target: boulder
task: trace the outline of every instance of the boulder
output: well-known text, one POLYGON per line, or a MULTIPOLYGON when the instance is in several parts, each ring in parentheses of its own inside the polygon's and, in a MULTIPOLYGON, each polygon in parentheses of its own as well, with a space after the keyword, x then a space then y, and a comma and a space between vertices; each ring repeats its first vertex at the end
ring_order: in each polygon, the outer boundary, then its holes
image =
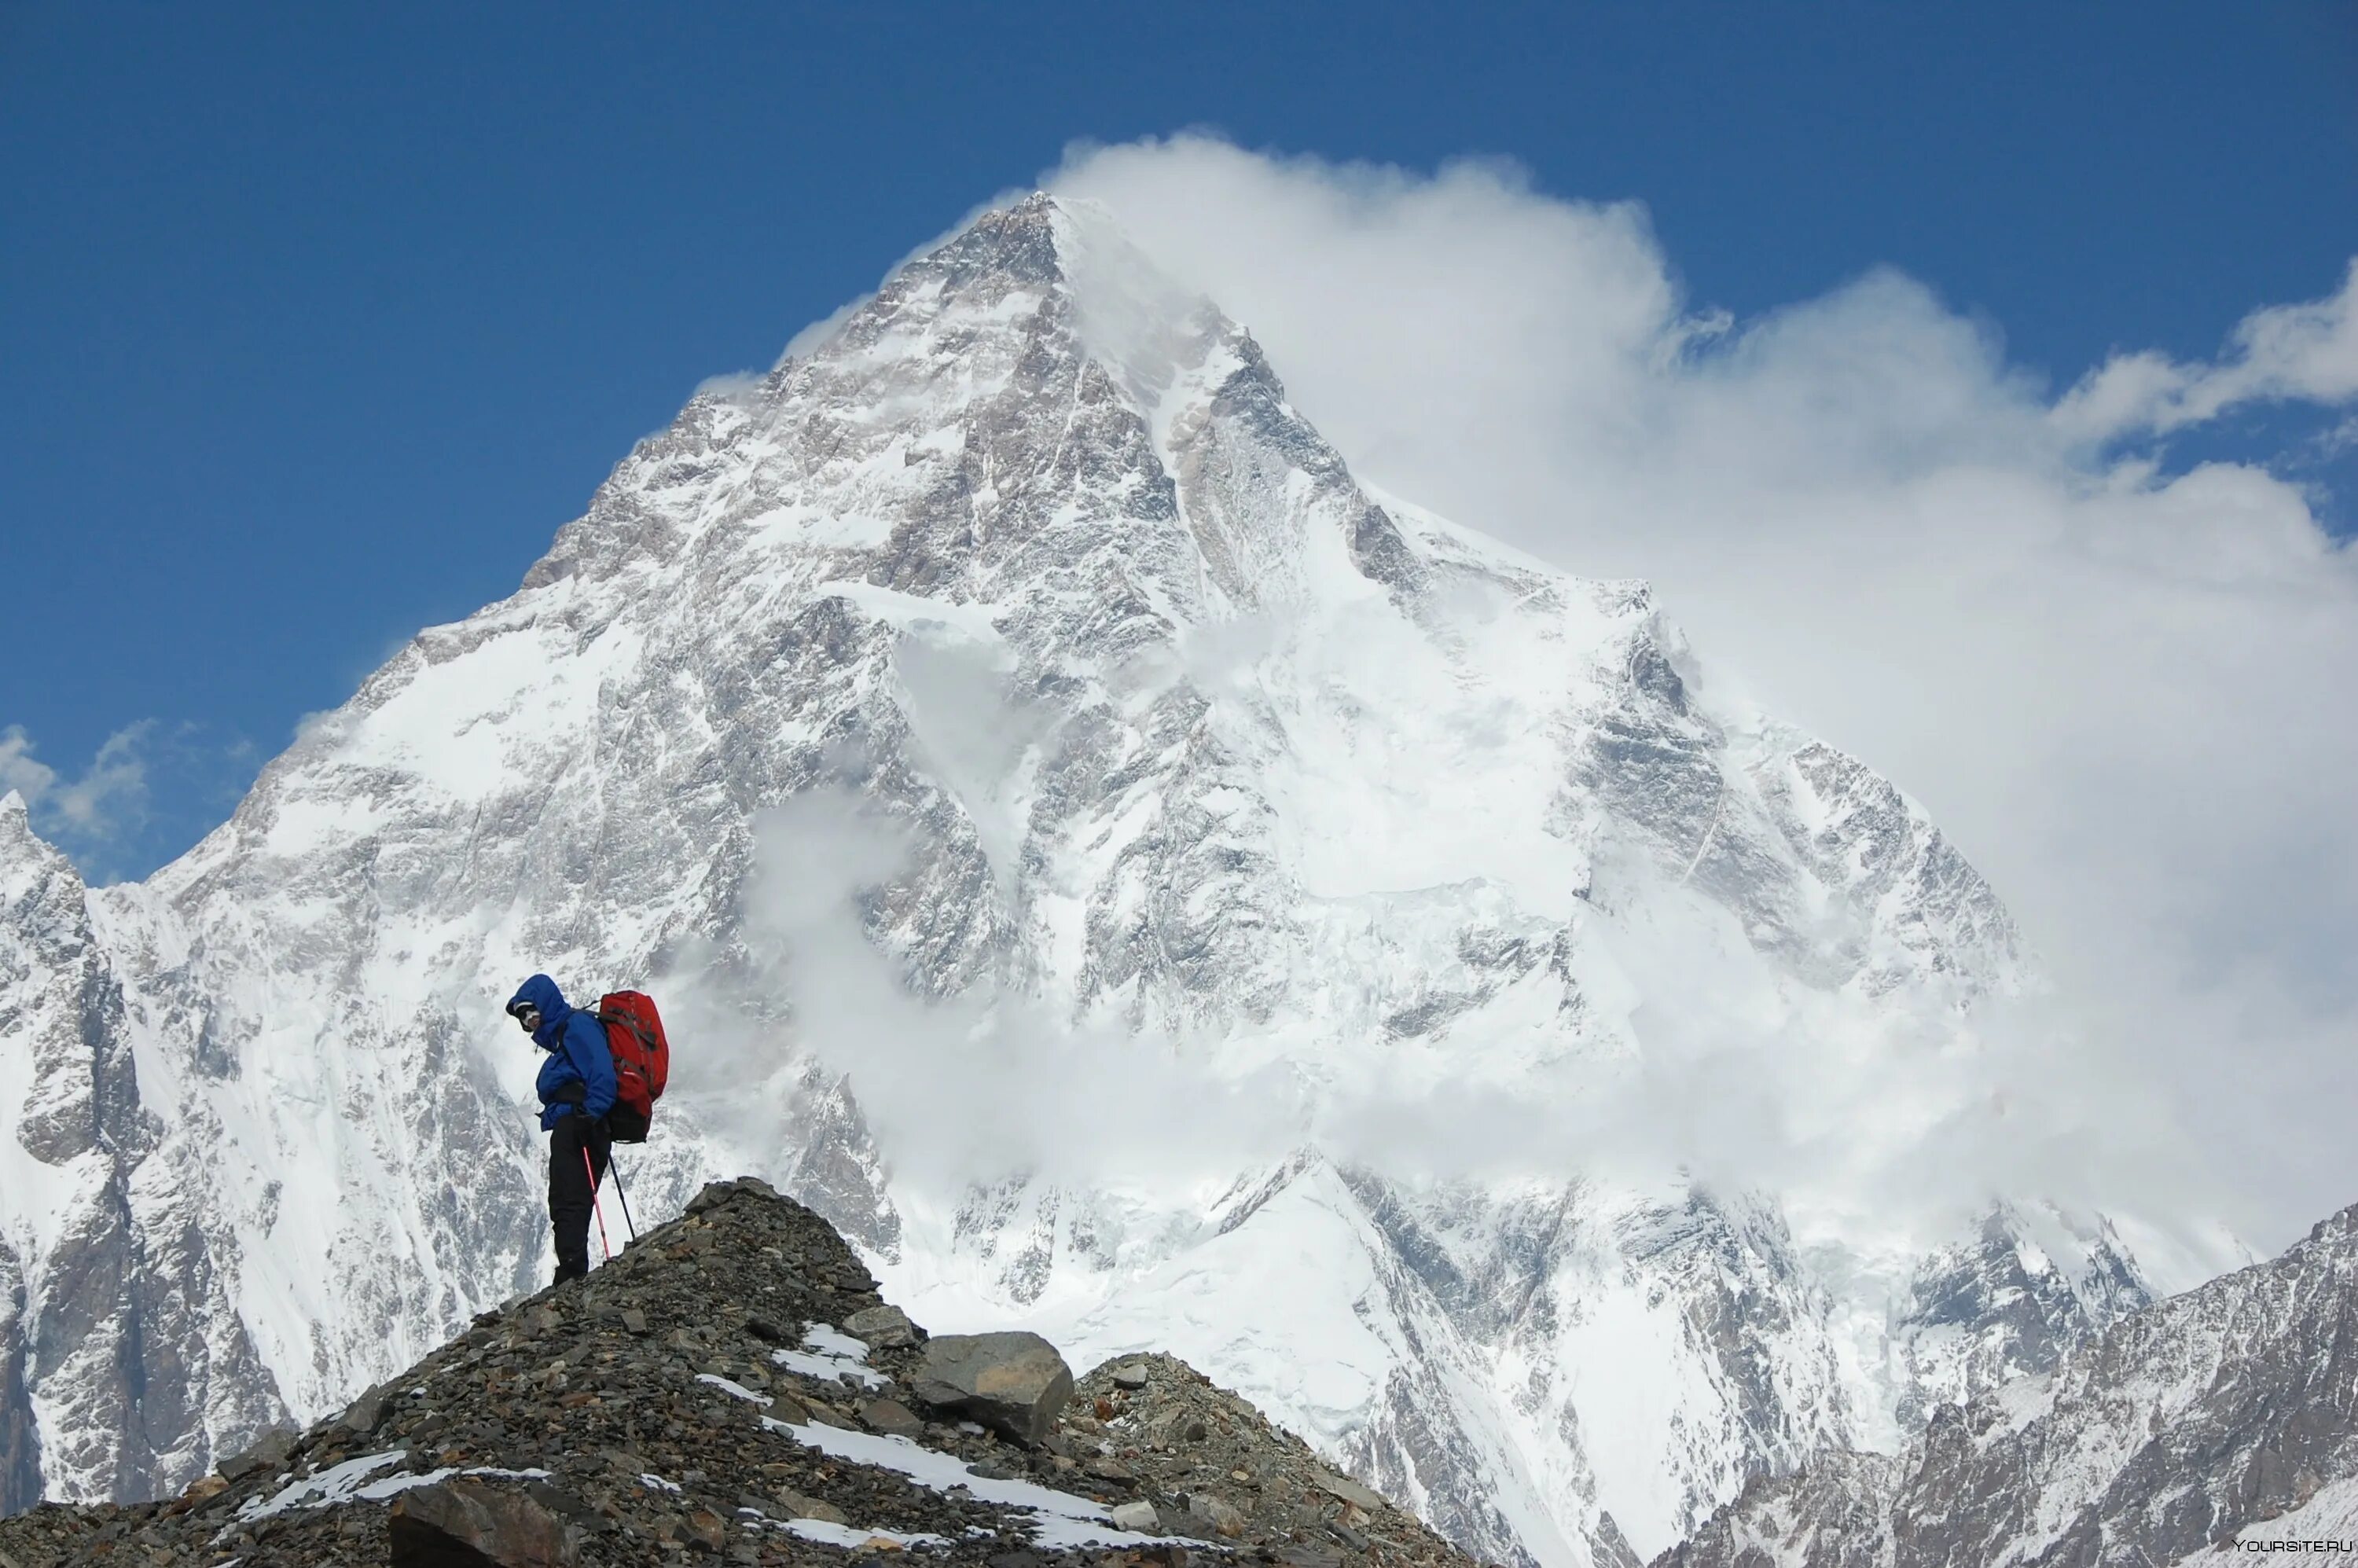
POLYGON ((832 1504, 799 1493, 789 1487, 780 1487, 773 1495, 791 1518, 815 1519, 837 1525, 849 1525, 849 1516, 840 1509, 832 1504))
POLYGON ((579 1563, 586 1533, 530 1496, 498 1490, 465 1476, 402 1492, 394 1501, 388 1524, 389 1564, 397 1568, 570 1568, 579 1563))
POLYGON ((1188 1512, 1192 1520, 1209 1529, 1220 1537, 1233 1539, 1241 1535, 1245 1527, 1245 1517, 1238 1509, 1219 1498, 1199 1492, 1192 1495, 1188 1501, 1188 1512))
POLYGON ((889 1399, 877 1399, 860 1406, 857 1412, 860 1419, 870 1430, 884 1435, 914 1439, 922 1434, 925 1422, 899 1401, 889 1399))
POLYGON ((1055 1346, 1040 1336, 1022 1330, 968 1336, 937 1336, 927 1340, 913 1392, 920 1403, 976 1421, 1018 1441, 1036 1447, 1046 1436, 1075 1388, 1071 1370, 1055 1346))
POLYGON ((1147 1370, 1142 1364, 1131 1363, 1116 1368, 1111 1374, 1111 1380, 1116 1387, 1126 1391, 1138 1391, 1146 1388, 1149 1380, 1147 1370))
POLYGON ((1119 1529, 1133 1531, 1154 1532, 1161 1530, 1161 1521, 1153 1503, 1141 1499, 1119 1505, 1110 1510, 1111 1522, 1119 1529))
POLYGON ((387 1398, 382 1388, 369 1390, 349 1405, 340 1418, 340 1425, 352 1436, 364 1438, 373 1432, 383 1420, 387 1398))
POLYGON ((1317 1483, 1321 1488, 1340 1500, 1355 1505, 1371 1514, 1380 1511, 1388 1506, 1380 1495, 1357 1481, 1322 1470, 1316 1474, 1317 1483))
POLYGON ((283 1469, 293 1454, 297 1436, 291 1431, 277 1429, 265 1433, 243 1452, 219 1462, 218 1473, 233 1483, 260 1471, 283 1469))
POLYGON ((901 1308, 888 1303, 864 1309, 848 1315, 843 1325, 845 1332, 876 1348, 895 1348, 915 1345, 925 1336, 901 1308))

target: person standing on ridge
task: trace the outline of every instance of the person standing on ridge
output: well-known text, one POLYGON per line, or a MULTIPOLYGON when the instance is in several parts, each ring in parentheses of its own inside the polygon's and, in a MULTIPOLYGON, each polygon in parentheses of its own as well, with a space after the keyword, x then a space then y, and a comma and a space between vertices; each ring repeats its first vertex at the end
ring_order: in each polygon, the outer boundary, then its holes
POLYGON ((548 1207, 554 1232, 557 1260, 555 1283, 588 1273, 588 1231, 597 1183, 603 1180, 611 1158, 611 1136, 607 1119, 617 1099, 617 1080, 605 1027, 593 1013, 570 1007, 551 978, 537 973, 524 982, 505 1010, 548 1055, 537 1074, 535 1089, 542 1105, 540 1127, 550 1135, 548 1207))

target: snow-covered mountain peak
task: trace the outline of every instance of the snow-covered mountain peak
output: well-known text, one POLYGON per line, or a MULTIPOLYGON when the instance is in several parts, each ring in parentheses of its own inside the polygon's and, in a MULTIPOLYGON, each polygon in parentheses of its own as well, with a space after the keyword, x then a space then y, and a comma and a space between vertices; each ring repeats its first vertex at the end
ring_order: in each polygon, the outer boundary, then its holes
POLYGON ((52 858, 61 859, 59 852, 42 839, 31 825, 27 805, 20 793, 13 789, 0 795, 0 875, 5 875, 18 868, 48 863, 52 858))
POLYGON ((631 1164, 633 1198, 659 1214, 713 1173, 760 1171, 826 1212, 943 1325, 1031 1312, 1080 1357, 1120 1347, 1145 1312, 1186 1321, 1147 1336, 1255 1393, 1493 1557, 1614 1562, 1666 1541, 1750 1476, 2045 1357, 2130 1292, 2067 1273, 2020 1322, 2021 1224, 1960 1237, 1954 1255, 1826 1262, 1790 1240, 1777 1194, 1635 1189, 1612 1166, 1633 1150, 1674 1172, 1714 1084, 1804 1050, 1831 1064, 1968 1041, 1963 1020, 2022 971, 2004 908, 1919 808, 1849 756, 1719 700, 1641 584, 1584 581, 1358 482, 1238 326, 1159 274, 1097 213, 1039 197, 975 220, 754 384, 707 391, 628 455, 508 600, 418 636, 267 767, 230 823, 146 884, 68 900, 84 938, 71 954, 0 910, 0 952, 18 954, 5 1047, 83 1066, 36 1138, 74 1173, 0 1207, 0 1276, 18 1268, 25 1305, 0 1344, 0 1411, 40 1430, 45 1484, 76 1493, 173 1484, 271 1410, 322 1411, 539 1274, 545 1241, 528 1049, 497 1011, 524 974, 658 990, 681 1045, 658 1136, 631 1164), (146 1355, 186 1400, 147 1437, 119 1420, 126 1380, 89 1370, 146 1355), (95 1257, 124 1280, 117 1316, 82 1321, 61 1304, 95 1257), (1931 1314, 1903 1286, 1918 1264, 1957 1280, 1931 1314))
MULTIPOLYGON (((1033 514, 1000 509, 1002 473, 992 460, 1011 421, 1054 417, 1077 436, 1100 420, 1138 421, 1151 450, 1191 400, 1202 404, 1238 369, 1251 365, 1277 391, 1249 339, 1207 303, 1170 283, 1092 207, 1035 195, 1011 208, 986 212, 930 251, 907 262, 827 333, 754 384, 700 393, 670 429, 644 440, 525 579, 529 589, 576 572, 602 577, 629 562, 667 559, 749 514, 741 508, 713 508, 712 477, 800 460, 808 477, 842 480, 886 503, 919 486, 943 495, 944 481, 977 497, 978 532, 1022 525, 1033 514), (685 512, 665 498, 692 493, 700 504, 685 512), (1041 391, 1055 391, 1062 401, 1032 408, 1041 391), (990 410, 981 430, 965 416, 990 410)), ((969 598, 973 584, 928 579, 894 584, 933 597, 969 598)), ((804 543, 853 544, 858 520, 843 519, 844 529, 804 543)), ((765 499, 757 482, 745 502, 765 499)))

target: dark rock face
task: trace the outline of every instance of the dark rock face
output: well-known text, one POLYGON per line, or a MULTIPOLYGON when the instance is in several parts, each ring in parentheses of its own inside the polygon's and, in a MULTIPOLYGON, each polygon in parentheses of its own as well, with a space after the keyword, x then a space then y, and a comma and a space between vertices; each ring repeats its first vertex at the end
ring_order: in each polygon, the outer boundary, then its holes
POLYGON ((2358 1206, 2326 1220, 2287 1253, 2125 1317, 2095 1341, 2061 1357, 2054 1368, 1935 1412, 1924 1435, 1898 1459, 1829 1454, 1793 1477, 1756 1485, 1658 1563, 1669 1568, 1907 1568, 2018 1564, 2052 1568, 2179 1562, 2307 1503, 2324 1486, 2358 1476, 2358 1206))
POLYGON ((751 1180, 706 1187, 680 1219, 650 1231, 590 1276, 483 1313, 459 1337, 308 1432, 272 1433, 167 1504, 44 1506, 0 1522, 0 1563, 14 1568, 238 1561, 247 1568, 633 1568, 669 1561, 803 1565, 880 1551, 922 1551, 926 1561, 985 1568, 1117 1562, 1184 1568, 1191 1553, 1224 1548, 1255 1563, 1302 1568, 1472 1568, 1469 1561, 1383 1498, 1326 1469, 1306 1444, 1170 1357, 1126 1357, 1124 1377, 1102 1368, 1078 1388, 1052 1346, 1027 1334, 863 1346, 832 1325, 904 1323, 837 1232, 817 1215, 751 1180), (1021 1443, 917 1414, 927 1383, 955 1367, 978 1389, 1033 1384, 1050 1361, 1032 1437, 1021 1443))

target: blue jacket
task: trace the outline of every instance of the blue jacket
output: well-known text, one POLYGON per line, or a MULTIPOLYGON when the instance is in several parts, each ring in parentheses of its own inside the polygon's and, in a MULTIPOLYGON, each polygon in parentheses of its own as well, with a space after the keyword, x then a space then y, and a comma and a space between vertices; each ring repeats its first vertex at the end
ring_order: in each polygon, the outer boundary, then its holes
POLYGON ((617 1084, 605 1028, 592 1013, 570 1008, 549 976, 535 974, 521 986, 508 1006, 529 1002, 539 1010, 542 1021, 533 1035, 535 1044, 550 1054, 537 1075, 535 1088, 543 1106, 539 1125, 547 1131, 575 1108, 576 1095, 580 1096, 580 1108, 594 1118, 603 1118, 616 1102, 617 1084))

